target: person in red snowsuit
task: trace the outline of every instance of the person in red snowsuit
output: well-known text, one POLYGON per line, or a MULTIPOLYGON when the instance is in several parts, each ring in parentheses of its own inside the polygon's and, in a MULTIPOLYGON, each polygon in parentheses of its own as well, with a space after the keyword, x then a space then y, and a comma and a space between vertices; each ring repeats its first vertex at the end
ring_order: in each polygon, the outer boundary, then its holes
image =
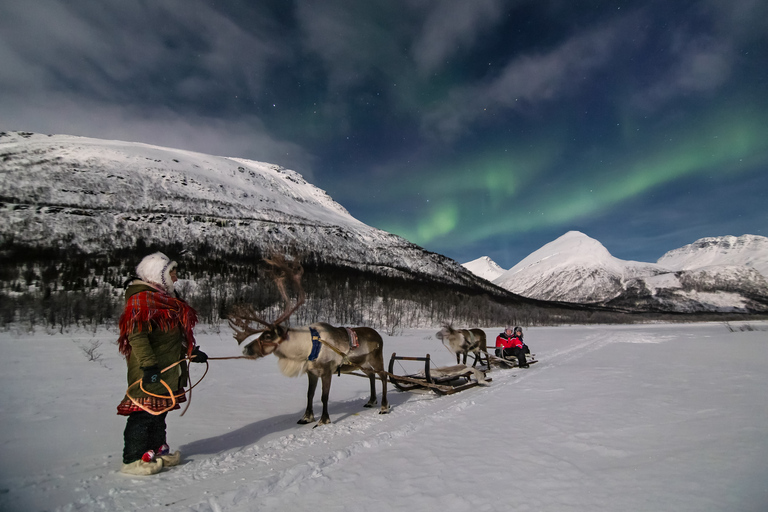
POLYGON ((525 357, 527 347, 523 341, 523 333, 521 327, 515 327, 507 326, 504 332, 498 335, 496 341, 496 356, 507 359, 514 356, 518 359, 518 366, 521 368, 528 368, 529 366, 525 357))

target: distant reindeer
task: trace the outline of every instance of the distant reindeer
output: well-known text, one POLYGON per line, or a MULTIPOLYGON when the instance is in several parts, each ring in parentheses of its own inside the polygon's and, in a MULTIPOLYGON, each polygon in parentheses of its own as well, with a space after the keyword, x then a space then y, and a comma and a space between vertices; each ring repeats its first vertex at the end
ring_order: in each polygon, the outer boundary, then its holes
POLYGON ((449 324, 445 324, 440 331, 436 333, 436 337, 444 342, 447 341, 449 349, 456 354, 457 363, 466 364, 468 353, 473 353, 474 358, 473 367, 477 365, 478 360, 481 360, 483 354, 486 354, 486 363, 490 369, 490 363, 488 359, 487 350, 486 333, 482 330, 477 328, 469 329, 455 329, 449 324), (463 354, 463 363, 460 359, 463 354))
POLYGON ((280 256, 265 260, 277 270, 275 281, 286 304, 285 311, 271 323, 257 316, 251 305, 237 306, 229 317, 229 323, 235 332, 234 337, 240 344, 247 342, 243 350, 243 355, 258 358, 271 354, 277 355, 279 368, 284 375, 294 378, 306 372, 308 379, 307 406, 304 415, 297 423, 306 424, 314 421, 313 400, 319 378, 322 382, 322 415, 316 426, 331 423, 327 407, 332 375, 336 373, 348 373, 358 369, 369 376, 371 395, 364 407, 372 407, 376 405, 375 375, 379 374, 382 384, 382 400, 380 415, 389 412, 387 397, 387 374, 384 367, 383 350, 383 340, 377 331, 368 327, 345 328, 332 326, 326 323, 317 323, 307 326, 293 328, 282 325, 306 299, 300 282, 303 270, 299 264, 287 261, 280 256), (285 286, 287 278, 298 291, 296 303, 291 306, 285 286), (265 326, 262 330, 251 327, 253 321, 265 326))

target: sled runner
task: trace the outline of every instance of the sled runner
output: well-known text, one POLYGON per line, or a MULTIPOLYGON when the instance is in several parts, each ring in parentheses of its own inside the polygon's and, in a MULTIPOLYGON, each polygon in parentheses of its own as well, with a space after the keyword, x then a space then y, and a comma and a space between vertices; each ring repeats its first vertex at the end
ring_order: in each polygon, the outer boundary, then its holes
POLYGON ((461 364, 445 367, 432 367, 429 353, 424 357, 416 357, 398 356, 393 352, 389 364, 388 378, 399 391, 410 391, 423 390, 432 391, 441 395, 449 395, 479 385, 487 385, 493 379, 485 378, 485 371, 461 364), (419 372, 405 375, 395 375, 394 370, 395 361, 411 361, 424 362, 424 370, 419 372))

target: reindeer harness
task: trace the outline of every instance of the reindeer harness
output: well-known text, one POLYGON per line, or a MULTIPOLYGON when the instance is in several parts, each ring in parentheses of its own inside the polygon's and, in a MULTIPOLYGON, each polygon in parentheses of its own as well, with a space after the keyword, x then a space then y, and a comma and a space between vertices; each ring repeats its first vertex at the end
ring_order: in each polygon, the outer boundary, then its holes
MULTIPOLYGON (((320 337, 320 332, 313 327, 309 327, 309 332, 312 338, 312 348, 306 361, 315 361, 320 354, 320 350, 324 344, 340 355, 346 360, 346 355, 320 337)), ((275 347, 270 353, 279 347, 281 343, 288 340, 288 329, 278 331, 279 337, 274 341, 266 341, 260 338, 255 339, 253 342, 257 352, 257 357, 263 357, 268 355, 265 349, 267 347, 275 347)), ((350 334, 349 343, 350 348, 356 348, 360 346, 357 340, 357 334, 347 327, 347 332, 352 331, 352 334, 350 334)))
MULTIPOLYGON (((341 356, 343 360, 343 364, 352 364, 348 359, 346 355, 331 344, 322 339, 321 338, 318 330, 312 327, 309 327, 312 343, 312 347, 310 355, 308 357, 308 361, 312 361, 316 360, 323 345, 324 344, 341 356)), ((357 335, 351 328, 345 327, 346 330, 349 336, 349 343, 350 349, 359 348, 359 343, 357 335)))
POLYGON ((316 360, 322 347, 322 343, 319 332, 315 328, 309 327, 312 343, 312 348, 307 360, 312 361, 316 360))

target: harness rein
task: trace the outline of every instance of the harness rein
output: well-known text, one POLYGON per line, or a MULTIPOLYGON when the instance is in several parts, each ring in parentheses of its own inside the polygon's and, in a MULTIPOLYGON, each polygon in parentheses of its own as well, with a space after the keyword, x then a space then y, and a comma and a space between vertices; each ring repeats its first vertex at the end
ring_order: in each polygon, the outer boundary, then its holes
MULTIPOLYGON (((177 404, 177 398, 188 394, 187 404, 180 416, 185 414, 191 403, 191 392, 207 375, 209 368, 208 360, 253 359, 266 356, 265 347, 275 347, 270 353, 289 338, 281 334, 276 341, 266 341, 258 339, 254 341, 258 355, 252 356, 208 357, 205 363, 206 368, 203 374, 196 383, 178 394, 174 394, 171 388, 162 378, 160 382, 168 391, 168 395, 159 395, 145 390, 143 386, 143 379, 139 379, 129 386, 126 391, 126 397, 135 405, 144 411, 154 416, 160 415, 173 409, 177 404), (136 386, 147 395, 152 397, 166 399, 170 398, 172 402, 169 406, 159 411, 150 410, 129 394, 136 386)), ((319 336, 319 332, 311 332, 313 344, 313 348, 308 361, 314 361, 319 354, 321 344, 328 347, 342 357, 342 363, 337 369, 340 375, 340 367, 346 364, 364 370, 361 366, 351 362, 345 354, 319 336)), ((161 374, 185 361, 192 362, 191 357, 187 356, 161 370, 161 374)), ((188 383, 192 382, 188 371, 188 383)))

